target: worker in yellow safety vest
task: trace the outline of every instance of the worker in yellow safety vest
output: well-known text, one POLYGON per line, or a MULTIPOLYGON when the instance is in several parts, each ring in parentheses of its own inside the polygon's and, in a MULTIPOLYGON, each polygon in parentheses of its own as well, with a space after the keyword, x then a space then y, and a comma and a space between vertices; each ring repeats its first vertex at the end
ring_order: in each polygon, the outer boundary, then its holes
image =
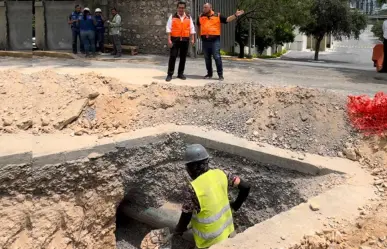
POLYGON ((175 234, 182 235, 187 229, 190 222, 191 224, 195 242, 197 248, 208 248, 227 239, 235 235, 232 211, 237 211, 248 196, 250 189, 249 184, 238 177, 227 173, 219 169, 209 169, 209 155, 204 147, 199 144, 194 144, 187 147, 185 154, 186 169, 192 180, 190 184, 184 192, 184 197, 181 216, 178 224, 175 229, 175 234), (228 187, 234 187, 239 189, 239 193, 237 199, 231 203, 228 198, 228 187))

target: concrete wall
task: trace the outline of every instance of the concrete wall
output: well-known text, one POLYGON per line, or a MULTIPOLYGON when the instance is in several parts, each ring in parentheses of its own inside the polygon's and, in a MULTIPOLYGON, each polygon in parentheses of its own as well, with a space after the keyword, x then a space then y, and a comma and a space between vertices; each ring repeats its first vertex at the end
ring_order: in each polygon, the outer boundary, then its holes
POLYGON ((74 9, 75 3, 74 1, 47 1, 44 3, 45 7, 45 12, 46 32, 47 50, 72 50, 72 35, 70 25, 67 24, 68 17, 74 9))
POLYGON ((6 8, 5 4, 7 4, 3 1, 0 1, 0 50, 6 50, 8 47, 7 27, 7 23, 6 8))
MULTIPOLYGON (((138 46, 140 52, 151 53, 165 53, 168 51, 167 44, 167 39, 165 26, 168 18, 171 14, 176 12, 176 0, 149 0, 145 1, 139 0, 109 0, 108 2, 109 8, 116 7, 120 14, 123 22, 122 33, 122 40, 123 44, 134 45, 138 46)), ((187 1, 189 11, 191 7, 191 0, 187 1)), ((109 13, 109 19, 112 19, 111 15, 109 13)))
POLYGON ((7 12, 9 32, 9 44, 11 50, 32 50, 32 20, 33 16, 32 11, 32 1, 7 1, 7 12))
POLYGON ((298 27, 294 32, 296 35, 293 43, 291 43, 289 48, 290 50, 301 51, 305 51, 307 48, 307 44, 308 40, 307 36, 299 32, 298 27))
POLYGON ((35 2, 35 42, 38 48, 42 49, 46 49, 46 43, 45 32, 46 34, 45 27, 45 19, 44 2, 40 2, 42 1, 38 2, 35 2))

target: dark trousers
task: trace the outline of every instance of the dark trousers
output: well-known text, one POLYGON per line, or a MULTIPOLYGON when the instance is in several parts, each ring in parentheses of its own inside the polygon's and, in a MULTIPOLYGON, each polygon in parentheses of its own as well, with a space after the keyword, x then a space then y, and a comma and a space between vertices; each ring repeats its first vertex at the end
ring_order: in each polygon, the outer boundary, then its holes
POLYGON ((81 31, 81 37, 84 45, 85 51, 85 52, 88 56, 90 53, 95 53, 95 32, 92 30, 88 30, 90 31, 81 31))
POLYGON ((382 70, 383 72, 387 72, 387 39, 384 39, 383 43, 384 47, 384 55, 383 66, 382 70))
POLYGON ((113 54, 116 54, 120 55, 122 53, 122 49, 121 44, 120 35, 112 35, 113 45, 113 54))
POLYGON ((80 42, 80 50, 83 54, 84 52, 84 47, 83 42, 80 36, 80 30, 79 30, 72 28, 72 49, 74 54, 76 54, 78 52, 77 49, 77 41, 79 38, 80 42))
POLYGON ((223 69, 221 56, 220 51, 220 38, 218 38, 214 40, 205 41, 207 40, 202 41, 202 46, 206 65, 207 73, 209 76, 213 76, 212 60, 212 56, 214 58, 217 70, 217 72, 219 76, 223 76, 223 69))
POLYGON ((180 75, 184 74, 186 59, 188 52, 189 45, 189 41, 188 40, 186 41, 174 41, 173 44, 172 48, 170 50, 170 55, 168 67, 168 75, 172 76, 174 74, 176 59, 179 53, 180 55, 180 60, 178 70, 178 75, 180 75))
POLYGON ((98 51, 102 53, 104 52, 104 31, 102 30, 97 30, 95 33, 95 43, 96 51, 98 51))

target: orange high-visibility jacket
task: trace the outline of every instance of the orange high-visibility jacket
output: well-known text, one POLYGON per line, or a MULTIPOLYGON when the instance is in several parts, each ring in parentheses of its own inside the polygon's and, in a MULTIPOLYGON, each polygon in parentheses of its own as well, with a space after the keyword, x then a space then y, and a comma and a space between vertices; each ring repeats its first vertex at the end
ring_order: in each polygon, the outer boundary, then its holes
POLYGON ((381 71, 383 69, 384 55, 384 45, 382 44, 377 44, 373 49, 372 61, 374 62, 374 67, 376 67, 377 72, 381 71))
POLYGON ((185 38, 189 38, 190 34, 190 23, 191 25, 190 17, 189 15, 185 15, 184 19, 182 21, 180 17, 176 12, 176 14, 172 16, 172 20, 171 37, 185 38))
POLYGON ((212 11, 210 15, 211 16, 202 15, 199 20, 200 24, 201 36, 220 36, 221 32, 221 28, 220 13, 216 14, 212 11))

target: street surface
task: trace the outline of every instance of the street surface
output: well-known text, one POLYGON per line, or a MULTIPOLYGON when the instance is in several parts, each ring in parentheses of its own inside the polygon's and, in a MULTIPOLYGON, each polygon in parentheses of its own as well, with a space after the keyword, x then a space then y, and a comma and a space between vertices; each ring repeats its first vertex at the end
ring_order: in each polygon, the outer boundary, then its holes
MULTIPOLYGON (((365 70, 375 70, 373 64, 371 60, 372 54, 372 50, 375 45, 376 44, 380 43, 378 39, 374 37, 371 31, 371 25, 369 25, 365 31, 360 35, 359 40, 343 38, 343 41, 333 41, 333 47, 328 51, 324 52, 320 52, 319 57, 320 62, 314 62, 321 64, 335 64, 336 66, 347 67, 352 67, 365 70)), ((311 63, 314 58, 314 52, 309 52, 291 51, 281 58, 285 60, 307 61, 311 63)))
MULTIPOLYGON (((224 75, 226 79, 222 84, 233 83, 244 83, 249 82, 267 85, 287 86, 288 85, 316 88, 338 91, 355 94, 373 94, 379 91, 387 91, 387 75, 377 73, 373 70, 364 70, 338 67, 334 65, 327 65, 305 62, 297 62, 277 60, 264 60, 240 61, 224 60, 224 75)), ((163 83, 166 75, 168 58, 163 56, 127 56, 122 59, 114 61, 94 61, 81 59, 73 60, 42 58, 35 58, 32 60, 0 57, 0 69, 14 68, 19 70, 33 72, 48 69, 52 69, 59 72, 72 74, 76 74, 95 71, 94 72, 118 78, 122 81, 133 84, 148 84, 152 82, 158 82, 163 83)), ((206 72, 203 58, 199 58, 187 60, 186 73, 188 78, 185 82, 177 79, 172 80, 171 84, 188 85, 201 85, 218 81, 214 80, 201 80, 206 72)))
MULTIPOLYGON (((235 60, 224 58, 224 71, 225 81, 221 84, 234 83, 244 83, 249 82, 276 86, 287 86, 292 85, 338 91, 348 94, 368 94, 372 95, 379 91, 387 91, 387 74, 381 74, 376 72, 371 59, 373 46, 380 41, 373 36, 370 25, 361 35, 359 40, 349 39, 334 42, 334 47, 328 52, 321 52, 320 57, 321 61, 317 62, 313 61, 314 52, 305 52, 291 51, 280 59, 272 59, 268 60, 256 59, 251 61, 245 60, 235 60)), ((94 60, 87 60, 83 58, 75 59, 57 59, 36 57, 32 59, 27 59, 0 57, 0 69, 15 68, 28 72, 50 69, 64 73, 75 74, 94 71, 109 76, 118 78, 122 81, 132 84, 148 84, 152 82, 165 83, 168 60, 168 56, 145 55, 130 56, 126 55, 119 59, 114 59, 110 56, 104 55, 94 60)), ((213 80, 203 80, 202 77, 206 74, 204 58, 189 58, 187 62, 185 73, 188 79, 184 81, 176 79, 172 80, 171 84, 196 86, 219 81, 213 80)), ((178 65, 177 61, 176 70, 178 65)))

